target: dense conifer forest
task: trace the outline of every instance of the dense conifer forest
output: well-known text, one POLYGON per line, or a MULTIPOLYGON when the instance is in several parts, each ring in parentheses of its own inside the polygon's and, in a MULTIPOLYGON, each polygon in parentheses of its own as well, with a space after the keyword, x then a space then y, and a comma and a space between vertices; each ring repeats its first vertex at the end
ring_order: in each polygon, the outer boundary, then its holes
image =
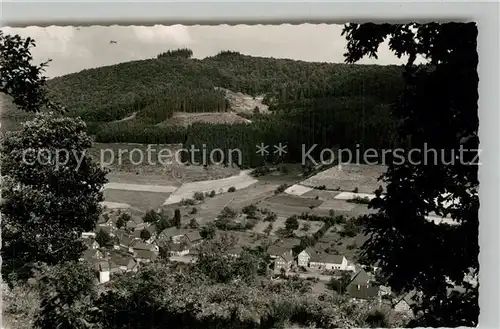
POLYGON ((288 149, 285 161, 299 162, 303 143, 308 148, 317 143, 319 149, 336 146, 349 149, 393 146, 396 123, 389 106, 395 102, 402 89, 402 67, 392 66, 316 63, 282 59, 253 57, 230 51, 224 51, 215 56, 201 60, 191 58, 192 53, 188 48, 159 54, 157 58, 130 62, 87 70, 52 79, 48 82, 53 98, 71 110, 72 115, 81 116, 87 124, 89 132, 95 135, 98 142, 175 143, 199 146, 206 143, 208 151, 212 148, 230 149, 238 148, 243 152, 244 166, 258 166, 264 159, 255 155, 255 145, 262 143, 270 144, 286 141, 288 149), (226 112, 234 110, 218 87, 255 96, 264 96, 263 103, 269 106, 270 114, 254 113, 242 113, 246 118, 252 120, 252 124, 208 123, 199 122, 187 127, 160 124, 171 118, 174 112, 202 113, 211 112, 226 112), (132 120, 121 120, 132 115, 132 120))

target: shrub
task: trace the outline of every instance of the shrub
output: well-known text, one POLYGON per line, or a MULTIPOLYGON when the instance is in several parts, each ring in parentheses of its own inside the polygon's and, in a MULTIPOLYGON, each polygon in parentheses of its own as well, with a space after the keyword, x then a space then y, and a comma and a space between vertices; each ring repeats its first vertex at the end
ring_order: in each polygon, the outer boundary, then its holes
POLYGON ((228 191, 229 192, 235 192, 236 190, 237 189, 233 186, 229 188, 228 191))
POLYGON ((276 213, 272 212, 268 213, 266 217, 265 216, 264 221, 273 222, 277 219, 277 217, 276 213))
POLYGON ((280 184, 282 185, 278 186, 274 192, 275 195, 279 194, 285 191, 289 186, 288 184, 280 184))
POLYGON ((191 214, 196 214, 198 210, 196 209, 198 208, 193 207, 190 213, 191 214))
POLYGON ((352 250, 356 248, 358 246, 356 245, 358 244, 355 243, 351 244, 346 247, 348 251, 349 250, 352 250))
POLYGON ((360 204, 369 204, 371 200, 367 197, 363 197, 355 196, 354 198, 347 200, 346 201, 346 202, 360 204))
POLYGON ((269 235, 273 228, 273 224, 272 223, 268 223, 270 224, 265 228, 263 232, 268 235, 269 235))
MULTIPOLYGON (((197 223, 196 219, 192 218, 190 221, 189 225, 188 226, 193 229, 197 229, 199 226, 198 221, 197 223)), ((193 209, 195 209, 194 207, 193 209)))
POLYGON ((227 218, 229 219, 233 219, 237 216, 237 212, 233 209, 229 207, 225 206, 219 215, 218 218, 221 219, 227 218))
POLYGON ((258 177, 263 176, 269 173, 270 171, 270 169, 266 166, 262 166, 254 169, 251 173, 252 176, 254 177, 258 177))
POLYGON ((357 186, 356 188, 354 188, 352 192, 354 193, 358 193, 359 190, 357 186))
POLYGON ((140 232, 140 238, 143 240, 147 240, 151 238, 151 234, 148 230, 144 229, 140 232))
POLYGON ((251 204, 244 207, 243 206, 242 212, 247 215, 247 216, 251 218, 255 218, 256 213, 258 209, 257 208, 254 204, 251 204))
MULTIPOLYGON (((146 223, 154 223, 158 220, 160 216, 154 210, 150 210, 144 215, 143 220, 146 223)), ((126 214, 123 214, 119 217, 121 217, 126 214)))
POLYGON ((248 219, 245 224, 245 228, 250 230, 250 229, 254 228, 257 223, 257 220, 255 219, 248 219))
POLYGON ((204 194, 201 192, 195 192, 193 196, 194 200, 201 201, 205 200, 204 199, 204 194))
POLYGON ((299 228, 299 223, 297 218, 298 217, 294 215, 286 219, 285 226, 286 230, 290 232, 295 230, 299 228))
POLYGON ((215 190, 212 190, 209 195, 210 197, 214 197, 216 194, 215 190))
POLYGON ((179 204, 182 206, 190 206, 195 205, 195 200, 191 199, 182 199, 179 204))

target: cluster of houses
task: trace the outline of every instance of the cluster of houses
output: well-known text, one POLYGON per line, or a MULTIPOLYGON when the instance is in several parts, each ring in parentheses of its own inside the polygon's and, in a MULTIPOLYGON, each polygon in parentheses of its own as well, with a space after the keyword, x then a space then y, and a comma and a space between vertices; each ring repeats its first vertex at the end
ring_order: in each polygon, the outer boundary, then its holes
POLYGON ((86 260, 92 263, 99 273, 99 279, 101 283, 108 282, 113 275, 130 272, 136 272, 141 265, 153 262, 159 257, 159 252, 161 247, 165 247, 169 256, 180 256, 189 254, 192 247, 201 241, 201 236, 197 230, 183 229, 179 229, 175 227, 168 228, 158 233, 154 224, 145 223, 139 215, 131 215, 124 227, 118 229, 117 225, 119 214, 113 213, 108 213, 100 217, 94 232, 87 232, 82 234, 83 239, 88 249, 82 255, 81 260, 86 260), (97 233, 100 231, 107 233, 111 239, 110 243, 105 246, 100 246, 96 239, 97 233), (150 238, 144 240, 141 236, 141 231, 148 230, 150 238))
MULTIPOLYGON (((342 255, 324 254, 320 254, 316 252, 311 248, 307 248, 301 251, 295 259, 290 248, 275 246, 269 246, 268 252, 274 263, 274 273, 280 273, 292 271, 297 267, 311 270, 316 273, 327 272, 346 273, 350 279, 344 289, 346 294, 355 302, 363 302, 369 300, 377 300, 382 303, 390 304, 396 312, 412 316, 411 306, 416 303, 413 298, 415 291, 403 295, 396 299, 391 298, 391 289, 376 283, 373 275, 369 274, 361 267, 359 268, 350 262, 342 255)), ((311 278, 318 277, 313 275, 311 278)))
MULTIPOLYGON (((172 227, 157 233, 155 226, 149 223, 145 223, 139 215, 131 215, 123 228, 117 228, 118 215, 100 216, 95 232, 82 233, 87 249, 81 258, 91 262, 99 273, 99 279, 101 283, 109 282, 113 275, 130 272, 136 272, 142 264, 151 263, 159 257, 160 248, 164 247, 170 257, 175 256, 179 257, 194 253, 194 247, 203 240, 198 230, 172 227), (100 246, 96 239, 96 233, 102 230, 111 237, 111 242, 106 246, 100 246), (142 230, 148 230, 150 238, 144 240, 141 236, 142 230)), ((311 248, 304 249, 294 258, 291 245, 273 244, 266 249, 272 261, 272 266, 275 274, 292 273, 300 269, 310 273, 320 273, 324 272, 337 273, 347 273, 351 279, 345 288, 345 292, 355 301, 363 301, 377 299, 382 300, 384 296, 388 296, 392 293, 389 288, 375 284, 373 277, 364 270, 351 263, 343 256, 316 252, 311 248)), ((409 313, 411 306, 414 302, 410 293, 395 301, 391 302, 395 310, 402 313, 409 313)), ((229 250, 229 255, 236 257, 240 255, 243 247, 239 245, 229 250)))

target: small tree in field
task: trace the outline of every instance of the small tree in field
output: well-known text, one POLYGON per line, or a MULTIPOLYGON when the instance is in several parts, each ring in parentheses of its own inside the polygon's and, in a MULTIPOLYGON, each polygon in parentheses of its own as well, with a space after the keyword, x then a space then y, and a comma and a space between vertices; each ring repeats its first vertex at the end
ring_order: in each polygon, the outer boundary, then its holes
POLYGON ((287 218, 285 223, 285 227, 287 231, 291 232, 299 228, 299 224, 298 220, 296 216, 292 216, 288 218, 287 218))
POLYGON ((190 228, 197 229, 199 226, 198 221, 197 223, 196 219, 192 218, 190 221, 189 226, 190 228))
POLYGON ((174 225, 179 229, 181 226, 181 214, 179 209, 175 209, 174 216, 174 225))
POLYGON ((149 240, 151 238, 151 234, 149 230, 143 229, 140 233, 140 238, 145 241, 149 240))

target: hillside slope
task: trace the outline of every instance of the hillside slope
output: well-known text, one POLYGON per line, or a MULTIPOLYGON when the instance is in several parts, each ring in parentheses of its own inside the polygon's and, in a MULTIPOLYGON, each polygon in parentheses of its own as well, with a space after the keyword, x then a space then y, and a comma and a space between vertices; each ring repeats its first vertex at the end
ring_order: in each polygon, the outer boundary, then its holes
POLYGON ((207 145, 208 149, 241 149, 244 166, 257 166, 268 161, 278 161, 278 156, 272 152, 265 156, 256 155, 255 146, 264 143, 271 146, 284 142, 289 146, 283 161, 301 162, 304 147, 319 146, 312 154, 318 157, 322 148, 335 146, 354 150, 361 144, 363 148, 387 148, 393 146, 397 122, 392 115, 391 104, 395 103, 403 87, 401 66, 387 66, 315 63, 282 59, 254 57, 232 52, 222 52, 218 55, 201 60, 174 56, 164 56, 154 59, 135 61, 87 70, 48 80, 48 85, 52 98, 70 109, 70 115, 81 116, 87 123, 89 133, 93 134, 98 143, 148 143, 155 144, 182 143, 189 147, 207 145))
MULTIPOLYGON (((287 102, 329 94, 337 96, 361 95, 374 96, 390 101, 395 95, 394 87, 401 81, 401 68, 394 66, 356 65, 317 63, 280 59, 254 57, 231 53, 223 53, 202 60, 182 58, 165 58, 136 61, 81 71, 77 73, 55 78, 49 81, 49 86, 54 97, 87 121, 108 122, 126 117, 134 112, 138 112, 138 118, 157 123, 171 116, 172 112, 224 112, 230 107, 224 90, 215 90, 216 87, 226 88, 233 92, 242 92, 253 96, 268 95, 263 101, 268 106, 272 99, 276 102, 287 102)), ((235 93, 229 93, 228 98, 232 97, 235 93)))

